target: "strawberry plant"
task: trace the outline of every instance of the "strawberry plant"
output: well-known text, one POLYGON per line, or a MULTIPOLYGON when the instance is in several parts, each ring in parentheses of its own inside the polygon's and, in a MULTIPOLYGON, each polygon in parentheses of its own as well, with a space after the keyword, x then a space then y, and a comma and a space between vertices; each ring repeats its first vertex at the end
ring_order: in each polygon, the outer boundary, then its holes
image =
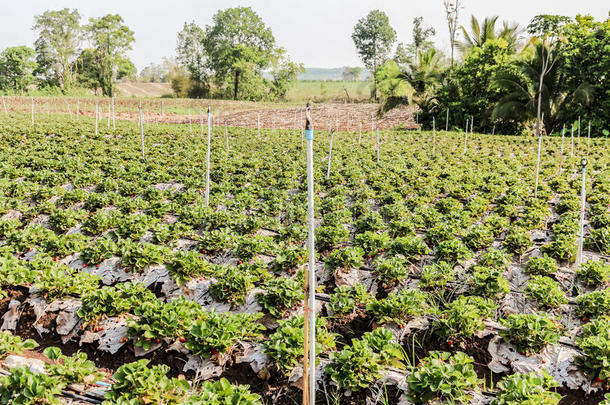
POLYGON ((533 257, 529 259, 525 266, 525 272, 531 275, 535 275, 546 276, 554 274, 558 271, 558 267, 557 263, 554 258, 544 255, 540 257, 533 257))
POLYGON ((423 358, 417 366, 412 368, 412 372, 407 378, 408 387, 407 398, 416 403, 428 403, 434 400, 447 401, 454 403, 469 403, 472 398, 472 393, 477 390, 480 382, 473 368, 473 358, 459 351, 453 354, 447 352, 431 351, 428 357, 423 358))
POLYGON ((558 342, 561 335, 562 327, 558 322, 545 313, 538 313, 534 314, 511 314, 500 322, 506 329, 500 330, 499 334, 507 341, 516 346, 517 350, 523 353, 538 353, 549 343, 554 344, 558 342))
POLYGON ((11 374, 6 376, 0 376, 0 403, 5 404, 25 405, 46 404, 61 404, 58 396, 65 385, 56 378, 39 373, 35 373, 31 371, 25 366, 20 366, 15 368, 11 369, 11 374))
POLYGON ((342 226, 321 226, 316 229, 316 238, 315 245, 319 251, 323 251, 331 249, 344 242, 347 242, 349 237, 349 231, 342 226))
POLYGON ((453 265, 444 261, 440 261, 431 265, 423 267, 419 284, 420 287, 426 289, 437 289, 445 287, 447 284, 455 279, 453 265))
POLYGON ((360 268, 363 264, 363 258, 364 252, 362 248, 358 247, 346 247, 335 250, 329 254, 324 263, 331 269, 342 269, 347 270, 353 268, 360 268))
POLYGON ((559 283, 549 277, 543 276, 533 276, 528 282, 525 292, 527 297, 535 300, 540 308, 551 309, 557 309, 562 304, 568 303, 563 291, 559 283))
POLYGON ((503 270, 491 267, 481 266, 478 265, 473 267, 473 273, 469 285, 470 293, 472 294, 494 299, 499 298, 506 294, 510 291, 508 280, 503 275, 503 270))
POLYGON ((165 247, 145 242, 139 243, 134 242, 128 239, 123 239, 118 242, 120 254, 122 258, 122 265, 136 271, 142 271, 147 265, 161 264, 165 261, 169 253, 169 249, 165 247))
MULTIPOLYGON (((279 370, 288 375, 292 369, 300 365, 304 352, 303 348, 304 338, 303 330, 304 320, 303 316, 298 315, 286 320, 279 321, 279 326, 269 339, 263 342, 264 352, 274 360, 279 370)), ((326 327, 326 322, 324 318, 318 318, 316 321, 316 355, 335 348, 335 337, 333 333, 330 333, 326 327)))
POLYGON ((604 315, 610 315, 610 288, 603 289, 605 290, 595 291, 580 295, 577 300, 577 312, 584 317, 592 318, 604 315))
POLYGON ((178 285, 182 285, 186 281, 194 277, 206 276, 207 277, 212 276, 215 272, 215 266, 202 258, 201 255, 194 251, 177 251, 167 262, 166 266, 171 277, 175 280, 178 285))
POLYGON ((577 272, 577 278, 582 281, 588 286, 597 286, 607 284, 610 280, 610 264, 604 262, 600 260, 598 261, 593 261, 591 260, 586 262, 581 265, 577 272))
POLYGON ((46 365, 45 368, 48 374, 53 377, 57 377, 60 381, 66 384, 83 383, 86 385, 96 383, 94 382, 103 377, 103 373, 99 372, 94 362, 87 359, 87 355, 80 351, 71 356, 67 356, 63 355, 60 349, 56 347, 47 347, 42 353, 50 359, 54 361, 54 363, 46 365))
POLYGON ((439 244, 436 249, 436 256, 438 260, 450 263, 458 263, 468 259, 471 255, 471 253, 465 245, 458 239, 449 239, 451 240, 444 241, 439 244))
POLYGON ((218 274, 217 275, 217 281, 210 286, 210 293, 215 300, 228 302, 233 305, 244 304, 246 296, 253 287, 255 282, 259 280, 259 277, 251 273, 235 267, 228 267, 218 274))
POLYGON ((130 282, 120 283, 113 287, 105 286, 91 291, 81 297, 82 305, 78 312, 79 316, 85 319, 86 322, 94 324, 100 319, 106 317, 113 317, 125 313, 132 312, 141 305, 145 305, 150 302, 156 302, 157 299, 153 292, 148 289, 142 284, 130 282))
POLYGON ((509 228, 504 239, 503 244, 504 248, 509 252, 521 255, 532 246, 532 243, 529 232, 524 228, 515 226, 509 228))
POLYGON ((271 266, 274 271, 291 271, 295 269, 304 263, 307 257, 307 250, 296 246, 289 246, 280 250, 280 251, 273 261, 272 260, 271 266))
POLYGON ((374 272, 378 280, 383 288, 389 288, 402 282, 409 273, 409 263, 405 260, 399 257, 391 257, 387 259, 381 258, 376 260, 374 272))
POLYGON ((577 247, 577 239, 576 235, 555 235, 554 239, 546 245, 541 246, 541 252, 548 255, 556 260, 566 262, 575 260, 577 247))
POLYGON ((367 231, 357 235, 354 239, 354 244, 359 247, 364 251, 364 255, 371 257, 379 253, 384 251, 389 246, 390 242, 390 236, 386 233, 379 234, 371 231, 367 231))
POLYGON ((61 233, 65 232, 71 228, 78 224, 79 221, 87 217, 86 211, 81 211, 69 209, 58 209, 53 211, 49 217, 49 223, 53 229, 61 233))
POLYGON ((235 237, 233 233, 227 228, 220 228, 208 232, 204 232, 199 238, 199 242, 198 249, 207 253, 215 253, 227 249, 231 248, 233 240, 235 237))
POLYGON ((251 405, 262 405, 262 403, 260 395, 251 393, 248 385, 234 385, 224 378, 214 382, 208 381, 203 382, 200 388, 200 392, 190 396, 184 403, 186 405, 224 405, 228 404, 251 405))
POLYGON ((588 375, 592 378, 596 378, 607 383, 610 379, 610 317, 602 317, 584 325, 582 329, 582 336, 577 339, 578 346, 584 355, 575 358, 576 364, 588 375))
POLYGON ((142 359, 135 362, 121 365, 113 375, 114 383, 111 390, 104 395, 110 404, 129 404, 140 405, 156 403, 158 404, 175 405, 182 404, 190 388, 188 383, 185 379, 168 378, 169 367, 165 365, 156 365, 148 367, 149 360, 142 359))
POLYGON ((219 313, 212 311, 207 314, 193 323, 189 333, 186 338, 186 347, 194 354, 206 358, 217 356, 220 353, 227 353, 239 340, 250 340, 259 338, 261 336, 260 331, 264 330, 264 326, 256 322, 263 314, 257 313, 253 314, 239 313, 219 313))
POLYGON ((255 298, 267 312, 276 318, 282 317, 287 310, 292 309, 303 300, 304 296, 302 283, 299 276, 295 279, 285 278, 283 277, 270 279, 263 288, 266 288, 266 293, 258 293, 255 298))
POLYGON ((21 261, 10 254, 5 253, 5 254, 0 255, 0 286, 3 290, 10 286, 17 286, 33 282, 37 272, 22 265, 21 261))
POLYGON ((464 245, 473 251, 477 251, 485 248, 493 242, 494 236, 491 230, 484 226, 473 226, 463 237, 462 241, 464 245))
POLYGON ((73 269, 63 265, 52 265, 38 272, 34 282, 35 286, 38 288, 42 295, 48 302, 71 295, 82 296, 98 288, 99 282, 99 277, 85 272, 78 272, 73 269))
POLYGON ((61 235, 42 241, 41 246, 43 251, 53 257, 64 257, 82 250, 87 241, 87 237, 76 232, 75 234, 61 235))
POLYGON ((531 404, 558 405, 563 396, 551 390, 559 386, 556 380, 545 371, 544 369, 540 375, 535 372, 525 373, 517 373, 506 377, 498 383, 498 392, 495 400, 492 401, 492 405, 512 405, 531 404))
POLYGON ((603 254, 610 254, 610 226, 600 228, 592 229, 589 236, 586 241, 586 245, 587 247, 603 254))
POLYGON ((91 245, 86 247, 81 251, 80 255, 80 259, 86 264, 96 265, 113 256, 118 252, 118 247, 116 243, 109 237, 97 238, 91 245))
POLYGON ((413 318, 436 312, 435 311, 428 294, 424 292, 414 289, 405 289, 396 293, 390 293, 386 298, 378 300, 373 300, 366 308, 374 315, 378 323, 382 324, 392 322, 401 326, 413 318))
POLYGON ((352 287, 344 286, 340 286, 336 288, 334 293, 330 295, 330 300, 326 307, 335 314, 347 314, 352 312, 359 308, 363 308, 373 300, 373 297, 366 291, 366 287, 360 283, 356 283, 352 287))
POLYGON ((396 254, 403 255, 407 260, 411 261, 418 258, 422 255, 429 254, 429 249, 422 239, 415 237, 406 236, 402 237, 395 238, 391 245, 389 250, 391 254, 396 254))
POLYGON ((15 354, 20 355, 26 350, 31 350, 39 346, 33 339, 28 339, 24 341, 18 336, 13 335, 10 331, 0 331, 0 359, 4 358, 10 354, 15 354))
POLYGON ((485 329, 485 319, 492 318, 497 307, 493 301, 476 296, 460 296, 456 300, 449 303, 437 319, 433 322, 432 327, 436 334, 443 338, 452 341, 460 339, 465 339, 473 336, 475 332, 485 329))

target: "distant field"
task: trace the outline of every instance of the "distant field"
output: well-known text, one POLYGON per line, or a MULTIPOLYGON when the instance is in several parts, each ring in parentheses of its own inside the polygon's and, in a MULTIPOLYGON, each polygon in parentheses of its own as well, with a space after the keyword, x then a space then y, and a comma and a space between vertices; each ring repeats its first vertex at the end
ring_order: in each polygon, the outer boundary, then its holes
POLYGON ((299 81, 287 93, 287 101, 292 101, 296 102, 306 101, 325 102, 332 101, 334 102, 347 100, 356 101, 364 101, 370 99, 371 86, 371 82, 365 81, 299 81))
MULTIPOLYGON (((370 97, 371 87, 371 83, 367 81, 298 81, 287 93, 286 101, 291 102, 303 102, 307 101, 324 102, 367 101, 370 97)), ((133 83, 119 83, 118 88, 122 97, 144 97, 151 98, 160 97, 165 94, 171 94, 172 90, 169 83, 144 83, 137 82, 133 83)))

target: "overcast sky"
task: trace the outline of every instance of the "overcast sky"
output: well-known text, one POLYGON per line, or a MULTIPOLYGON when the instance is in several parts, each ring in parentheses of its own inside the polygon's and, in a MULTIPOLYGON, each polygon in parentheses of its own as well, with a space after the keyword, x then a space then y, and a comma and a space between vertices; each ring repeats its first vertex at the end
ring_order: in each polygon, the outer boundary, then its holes
MULTIPOLYGON (((83 21, 110 13, 119 13, 135 34, 136 41, 129 55, 139 70, 151 62, 159 62, 163 56, 174 56, 177 33, 185 22, 193 20, 201 26, 209 24, 214 13, 219 9, 238 6, 251 6, 271 28, 279 45, 286 48, 292 60, 303 63, 308 67, 326 67, 357 66, 361 64, 351 39, 354 24, 372 9, 379 9, 386 12, 400 42, 410 42, 412 21, 415 16, 423 16, 426 24, 435 28, 437 32, 435 39, 437 46, 444 50, 448 49, 448 33, 442 0, 297 0, 162 0, 103 0, 99 1, 81 0, 0 0, 5 5, 0 16, 0 50, 13 45, 33 45, 35 34, 31 29, 34 16, 48 9, 77 8, 83 17, 83 21)), ((480 19, 486 16, 497 15, 502 19, 526 25, 532 17, 538 14, 559 14, 574 17, 577 13, 593 15, 597 20, 607 19, 610 3, 603 0, 463 0, 464 6, 460 14, 460 24, 468 25, 472 13, 480 19)))

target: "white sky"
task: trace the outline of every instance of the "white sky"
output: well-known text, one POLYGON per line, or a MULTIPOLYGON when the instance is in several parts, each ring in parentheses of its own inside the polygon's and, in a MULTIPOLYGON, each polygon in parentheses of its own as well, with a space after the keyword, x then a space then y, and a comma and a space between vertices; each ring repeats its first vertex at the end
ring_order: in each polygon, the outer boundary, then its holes
MULTIPOLYGON (((435 41, 442 50, 448 50, 448 34, 442 0, 298 0, 151 0, 145 1, 137 0, 0 0, 0 4, 5 3, 0 9, 0 51, 8 46, 21 45, 33 46, 36 34, 31 30, 34 15, 40 14, 48 9, 77 8, 83 17, 83 23, 90 17, 96 17, 111 13, 119 13, 135 33, 136 41, 129 55, 139 70, 151 62, 159 62, 163 56, 174 56, 177 34, 184 22, 193 20, 201 26, 211 23, 212 16, 219 9, 238 6, 251 6, 271 28, 279 45, 286 48, 292 60, 303 63, 308 67, 333 67, 361 65, 351 38, 353 27, 359 18, 364 16, 372 9, 379 9, 386 12, 400 42, 410 42, 412 21, 415 16, 423 16, 426 25, 434 27, 437 31, 435 41)), ((591 15, 598 20, 605 20, 608 16, 610 5, 606 0, 502 0, 463 0, 464 6, 460 15, 460 24, 468 25, 472 13, 480 19, 486 16, 499 15, 500 19, 527 25, 530 19, 537 14, 559 14, 573 17, 578 13, 591 15)))

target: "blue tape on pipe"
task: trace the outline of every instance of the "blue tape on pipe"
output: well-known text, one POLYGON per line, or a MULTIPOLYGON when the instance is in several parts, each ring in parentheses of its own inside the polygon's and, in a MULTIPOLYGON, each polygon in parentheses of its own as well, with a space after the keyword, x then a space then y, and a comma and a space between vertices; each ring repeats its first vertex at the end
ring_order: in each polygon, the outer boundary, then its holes
POLYGON ((312 130, 307 130, 305 131, 306 139, 309 140, 313 140, 314 136, 314 131, 312 130))

